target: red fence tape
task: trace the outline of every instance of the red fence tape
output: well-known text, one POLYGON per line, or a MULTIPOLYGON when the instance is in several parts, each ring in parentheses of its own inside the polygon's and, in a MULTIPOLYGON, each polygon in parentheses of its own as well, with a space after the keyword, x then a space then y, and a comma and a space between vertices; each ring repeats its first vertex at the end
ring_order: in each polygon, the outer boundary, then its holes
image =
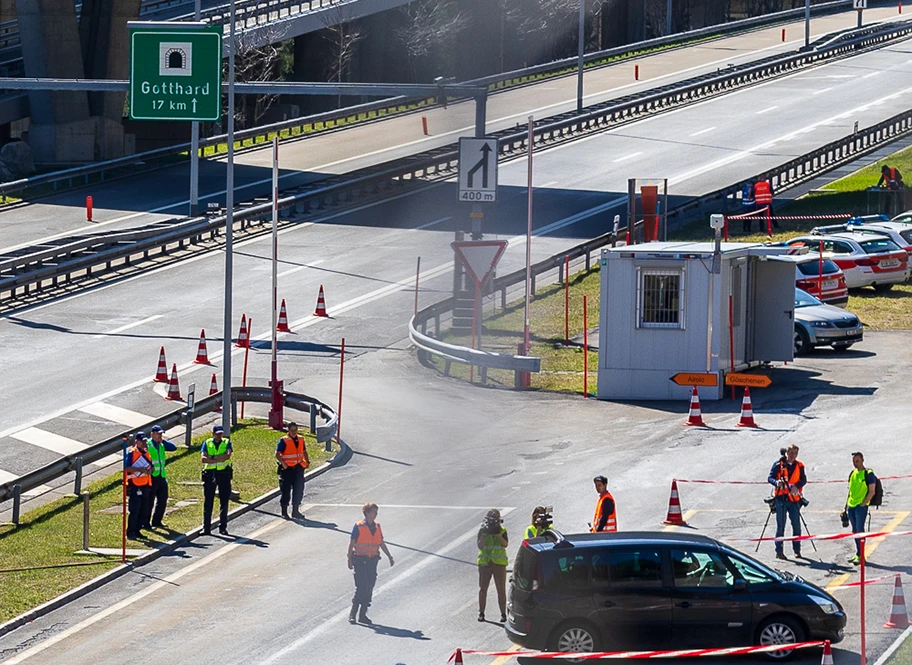
POLYGON ((888 580, 892 581, 901 574, 897 573, 892 575, 868 579, 863 583, 859 581, 839 585, 832 587, 828 587, 826 591, 830 591, 866 586, 888 580))
MULTIPOLYGON (((846 213, 846 214, 803 215, 783 216, 772 215, 768 219, 777 220, 793 220, 797 221, 816 220, 820 219, 825 220, 841 220, 850 219, 854 215, 846 213)), ((732 220, 743 219, 763 215, 767 211, 766 207, 757 210, 736 215, 727 215, 725 219, 732 220)))
MULTIPOLYGON (((690 479, 685 479, 675 478, 676 482, 681 483, 710 484, 741 485, 767 485, 769 481, 742 481, 720 480, 690 479)), ((809 484, 820 484, 847 483, 847 479, 829 480, 808 481, 809 484)), ((877 476, 882 480, 908 479, 912 478, 912 474, 903 475, 877 476)))
MULTIPOLYGON (((475 655, 489 657, 497 657, 532 656, 543 659, 578 659, 582 660, 608 658, 637 659, 719 656, 741 655, 799 649, 824 646, 824 641, 815 641, 790 644, 726 648, 678 650, 650 651, 636 652, 637 651, 579 653, 565 652, 460 650, 462 655, 475 655)), ((453 652, 447 662, 451 662, 456 658, 457 652, 453 652)))

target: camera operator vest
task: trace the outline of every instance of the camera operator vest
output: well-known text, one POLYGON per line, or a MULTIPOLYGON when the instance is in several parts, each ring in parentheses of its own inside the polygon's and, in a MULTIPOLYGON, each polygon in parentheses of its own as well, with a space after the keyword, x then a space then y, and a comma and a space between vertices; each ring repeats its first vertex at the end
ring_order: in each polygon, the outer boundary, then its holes
POLYGON ((775 493, 775 497, 788 497, 789 501, 794 502, 798 502, 802 499, 801 489, 796 487, 797 494, 792 493, 788 485, 797 485, 800 481, 802 472, 804 465, 800 461, 796 461, 795 466, 791 474, 789 474, 787 467, 785 463, 780 462, 779 473, 779 480, 785 480, 787 484, 783 486, 777 485, 775 493))

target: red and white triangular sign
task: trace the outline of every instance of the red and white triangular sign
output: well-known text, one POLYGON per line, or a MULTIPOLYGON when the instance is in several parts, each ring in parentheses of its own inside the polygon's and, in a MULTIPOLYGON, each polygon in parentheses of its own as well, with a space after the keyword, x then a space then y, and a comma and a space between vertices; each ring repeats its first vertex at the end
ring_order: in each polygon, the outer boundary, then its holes
POLYGON ((463 241, 450 243, 451 245, 472 278, 479 287, 485 283, 493 272, 496 266, 508 245, 508 241, 504 240, 496 241, 463 241))

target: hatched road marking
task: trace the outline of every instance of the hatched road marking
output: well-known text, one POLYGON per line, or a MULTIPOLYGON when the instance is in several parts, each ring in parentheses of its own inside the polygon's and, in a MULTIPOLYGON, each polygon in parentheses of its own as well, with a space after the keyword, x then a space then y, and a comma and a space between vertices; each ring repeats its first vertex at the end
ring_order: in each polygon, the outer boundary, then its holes
POLYGON ((132 428, 141 426, 153 420, 153 417, 110 404, 99 401, 80 408, 79 411, 121 424, 132 428))
POLYGON ((62 455, 67 455, 80 452, 86 449, 88 445, 51 432, 33 427, 30 427, 8 435, 9 436, 26 443, 37 446, 62 455))

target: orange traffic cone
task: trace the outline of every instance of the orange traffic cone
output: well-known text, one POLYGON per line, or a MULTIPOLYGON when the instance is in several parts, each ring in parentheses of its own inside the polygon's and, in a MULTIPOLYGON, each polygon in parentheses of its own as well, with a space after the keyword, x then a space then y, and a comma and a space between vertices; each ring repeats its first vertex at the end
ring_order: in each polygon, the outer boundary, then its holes
POLYGON ((208 357, 205 334, 205 330, 201 329, 200 339, 199 340, 197 358, 192 362, 195 364, 199 364, 210 365, 208 357))
POLYGON ((738 427, 746 427, 755 428, 759 426, 754 421, 749 387, 745 387, 742 405, 740 421, 735 425, 738 427))
POLYGON ((168 382, 168 378, 165 354, 164 346, 161 346, 157 369, 153 382, 168 382))
POLYGON ((282 299, 281 304, 276 330, 279 332, 292 332, 288 324, 286 308, 286 304, 284 299, 282 299))
POLYGON ((669 525, 688 526, 683 518, 680 503, 676 479, 673 478, 666 520, 663 521, 663 524, 669 525))
POLYGON ((175 362, 172 367, 168 390, 166 397, 167 400, 180 401, 184 401, 180 393, 176 364, 175 362))
POLYGON ((693 386, 688 419, 685 423, 685 426, 697 426, 704 427, 706 426, 702 418, 698 393, 696 386, 693 386))
POLYGON ((900 575, 898 573, 895 578, 894 592, 892 602, 891 614, 889 620, 884 624, 884 628, 890 628, 905 629, 910 626, 904 596, 900 575))
MULTIPOLYGON (((218 393, 218 387, 217 382, 216 373, 213 372, 211 379, 209 394, 210 396, 218 393)), ((221 412, 222 410, 221 406, 219 405, 215 408, 215 412, 221 412)))
POLYGON ((242 313, 242 317, 238 337, 235 346, 239 348, 249 348, 250 343, 249 342, 247 320, 246 315, 242 313))
POLYGON ((834 665, 830 641, 826 640, 824 643, 823 655, 822 656, 821 665, 834 665))
POLYGON ((313 316, 323 317, 327 317, 329 316, 326 310, 323 285, 321 283, 319 290, 317 302, 315 311, 313 316))

